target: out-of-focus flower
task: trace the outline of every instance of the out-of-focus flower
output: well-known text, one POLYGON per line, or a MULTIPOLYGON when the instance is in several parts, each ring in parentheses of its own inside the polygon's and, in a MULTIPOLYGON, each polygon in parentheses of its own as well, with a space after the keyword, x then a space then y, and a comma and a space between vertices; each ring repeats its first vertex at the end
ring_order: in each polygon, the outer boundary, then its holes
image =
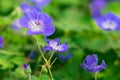
POLYGON ((53 40, 50 40, 46 38, 45 39, 48 44, 48 45, 44 47, 44 50, 54 50, 59 52, 63 52, 68 51, 68 45, 65 43, 61 44, 59 43, 59 39, 57 38, 53 40))
POLYGON ((34 5, 36 5, 41 8, 45 6, 50 3, 51 0, 30 0, 36 4, 34 5))
POLYGON ((31 59, 34 59, 35 55, 33 51, 31 51, 29 55, 30 60, 31 59))
POLYGON ((47 14, 43 13, 39 13, 35 11, 33 11, 29 12, 31 11, 27 12, 26 13, 21 19, 20 17, 20 21, 19 21, 21 25, 22 26, 28 29, 27 32, 28 35, 40 34, 44 34, 45 36, 49 36, 53 34, 55 30, 54 26, 53 25, 53 19, 47 14))
POLYGON ((41 12, 40 8, 39 8, 36 6, 30 6, 30 5, 26 3, 22 3, 20 6, 21 9, 24 13, 32 11, 36 11, 41 12))
POLYGON ((21 32, 23 27, 19 24, 19 19, 18 19, 11 24, 12 29, 19 32, 20 34, 21 32))
POLYGON ((24 64, 23 66, 25 74, 26 73, 27 74, 31 74, 31 69, 29 65, 28 64, 24 64))
POLYGON ((99 27, 105 30, 120 30, 120 18, 114 14, 112 13, 107 13, 106 15, 98 19, 96 19, 96 22, 99 27))
POLYGON ((90 5, 91 12, 93 17, 96 18, 98 18, 102 16, 101 11, 101 9, 105 7, 106 3, 106 0, 93 0, 90 5))
POLYGON ((69 53, 70 54, 64 55, 62 54, 58 56, 59 59, 64 61, 68 60, 73 57, 73 54, 69 53))
POLYGON ((82 67, 86 70, 93 73, 97 73, 101 70, 106 68, 106 63, 105 65, 104 59, 101 64, 102 65, 98 65, 98 59, 96 54, 92 54, 94 55, 88 55, 85 60, 81 65, 81 67, 82 67))
POLYGON ((1 35, 0 37, 0 48, 4 46, 3 41, 3 37, 1 35))

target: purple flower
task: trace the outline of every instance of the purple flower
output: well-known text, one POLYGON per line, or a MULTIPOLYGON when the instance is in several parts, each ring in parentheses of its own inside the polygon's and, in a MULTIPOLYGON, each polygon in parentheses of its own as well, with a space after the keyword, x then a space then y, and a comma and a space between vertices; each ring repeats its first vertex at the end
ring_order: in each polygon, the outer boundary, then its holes
POLYGON ((93 0, 90 5, 93 9, 94 8, 100 9, 104 7, 105 7, 106 3, 106 0, 93 0), (94 6, 94 7, 93 8, 93 6, 94 6))
POLYGON ((20 17, 20 24, 24 27, 28 29, 27 32, 28 35, 39 34, 44 34, 45 36, 49 36, 53 34, 55 30, 54 26, 53 25, 53 19, 47 14, 43 13, 39 13, 35 11, 33 11, 29 12, 31 11, 27 12, 26 13, 21 19, 20 17))
POLYGON ((21 33, 22 32, 22 28, 23 28, 19 23, 19 19, 15 21, 14 21, 12 25, 10 26, 14 29, 12 30, 15 30, 21 33))
POLYGON ((3 41, 3 37, 1 35, 0 37, 0 48, 4 46, 3 41))
POLYGON ((33 51, 31 51, 29 55, 30 60, 31 59, 34 59, 35 55, 33 51))
POLYGON ((26 74, 31 74, 32 70, 31 72, 31 67, 27 64, 25 64, 23 65, 24 71, 26 74))
POLYGON ((106 68, 106 63, 105 65, 104 59, 101 64, 102 65, 98 65, 98 59, 96 54, 92 54, 94 55, 88 55, 85 60, 81 65, 81 67, 82 67, 86 70, 93 73, 97 73, 101 70, 106 68))
POLYGON ((36 4, 34 5, 36 5, 41 8, 45 6, 50 3, 51 0, 30 0, 36 4))
POLYGON ((26 70, 28 66, 28 64, 24 64, 23 66, 24 70, 26 70))
POLYGON ((69 53, 70 54, 64 55, 62 54, 58 56, 59 59, 65 61, 73 57, 73 54, 69 53))
POLYGON ((98 19, 96 19, 96 22, 99 27, 105 30, 120 30, 120 18, 114 14, 112 13, 107 13, 106 15, 98 19))
POLYGON ((41 10, 36 6, 30 6, 29 4, 25 3, 21 4, 20 7, 21 9, 24 13, 32 11, 36 11, 41 12, 41 10))
POLYGON ((106 3, 106 0, 93 0, 90 5, 91 12, 94 18, 98 18, 102 16, 101 11, 101 9, 105 7, 106 3))
POLYGON ((59 39, 57 38, 53 40, 50 40, 46 38, 45 39, 48 44, 48 45, 44 47, 44 50, 54 50, 59 52, 63 52, 68 51, 68 45, 65 43, 61 44, 59 43, 59 39))

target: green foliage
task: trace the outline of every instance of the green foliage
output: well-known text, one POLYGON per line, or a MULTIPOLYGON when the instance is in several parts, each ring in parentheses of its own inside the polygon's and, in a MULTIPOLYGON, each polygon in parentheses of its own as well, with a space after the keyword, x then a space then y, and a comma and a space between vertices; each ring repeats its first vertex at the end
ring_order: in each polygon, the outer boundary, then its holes
MULTIPOLYGON (((80 63, 82 62, 84 57, 89 54, 96 53, 100 59, 100 62, 103 58, 108 65, 107 69, 102 71, 98 75, 99 80, 119 80, 120 78, 120 60, 119 62, 120 56, 120 31, 110 31, 108 32, 103 30, 98 27, 93 19, 92 19, 89 8, 89 0, 52 0, 52 1, 48 6, 43 9, 43 12, 48 13, 54 18, 54 24, 56 28, 56 32, 49 38, 53 38, 58 37, 61 39, 61 42, 67 42, 70 47, 70 52, 73 53, 73 58, 67 61, 60 61, 58 58, 57 60, 54 64, 52 68, 52 72, 55 79, 56 80, 93 80, 93 78, 88 72, 84 70, 80 67, 80 63)), ((39 79, 38 76, 39 73, 41 68, 39 67, 40 68, 36 70, 36 65, 39 54, 34 37, 32 36, 27 36, 25 33, 25 29, 22 30, 22 34, 18 32, 13 30, 10 25, 23 14, 19 8, 19 6, 22 1, 23 0, 0 0, 0 36, 4 36, 4 48, 0 48, 0 80, 25 80, 26 76, 22 67, 24 63, 29 63, 31 67, 32 71, 32 80, 45 80, 49 80, 49 75, 43 73, 39 79), (35 59, 31 61, 28 57, 28 56, 31 51, 35 51, 35 59), (14 1, 14 6, 13 4, 14 1)), ((107 13, 108 12, 112 12, 118 15, 119 17, 120 13, 119 7, 120 1, 116 1, 118 2, 108 2, 106 7, 102 10, 103 14, 107 13)), ((42 47, 43 46, 47 43, 45 43, 43 35, 37 35, 38 38, 42 47)), ((44 55, 48 56, 48 53, 44 55)), ((43 63, 42 61, 41 64, 43 63)))

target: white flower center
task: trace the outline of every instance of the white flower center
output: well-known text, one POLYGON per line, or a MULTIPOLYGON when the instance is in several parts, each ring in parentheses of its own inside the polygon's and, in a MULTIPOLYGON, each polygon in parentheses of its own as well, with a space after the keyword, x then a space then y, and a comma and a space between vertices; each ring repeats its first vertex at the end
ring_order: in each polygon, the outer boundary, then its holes
POLYGON ((117 26, 118 25, 115 21, 109 20, 105 20, 107 21, 103 22, 102 27, 105 29, 109 29, 114 30, 117 26))
POLYGON ((29 28, 34 32, 40 31, 44 31, 43 24, 43 23, 44 22, 40 21, 31 20, 29 23, 30 27, 29 28))
POLYGON ((58 43, 53 41, 48 45, 51 47, 55 50, 59 50, 61 48, 58 44, 58 43))

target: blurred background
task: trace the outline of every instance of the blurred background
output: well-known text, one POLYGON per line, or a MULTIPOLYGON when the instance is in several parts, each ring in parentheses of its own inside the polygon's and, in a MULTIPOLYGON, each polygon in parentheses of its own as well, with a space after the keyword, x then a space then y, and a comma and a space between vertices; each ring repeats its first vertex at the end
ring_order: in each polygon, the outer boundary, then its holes
MULTIPOLYGON (((106 69, 101 71, 98 75, 98 80, 120 80, 120 31, 106 31, 98 27, 95 22, 91 15, 90 7, 89 7, 92 0, 51 0, 51 3, 49 4, 44 8, 43 7, 43 12, 47 13, 51 16, 52 16, 54 20, 54 24, 56 29, 55 33, 52 36, 48 37, 52 39, 57 37, 60 38, 61 43, 63 42, 67 42, 70 48, 69 52, 65 53, 58 53, 58 55, 61 54, 67 55, 67 53, 72 53, 72 58, 65 60, 57 59, 52 68, 52 72, 54 76, 55 80, 94 80, 94 79, 89 72, 80 67, 80 66, 87 54, 97 54, 100 62, 104 59, 107 65, 106 69)), ((34 40, 31 36, 27 36, 25 33, 25 29, 21 31, 20 29, 13 28, 13 22, 21 17, 22 13, 22 12, 19 8, 19 7, 22 2, 22 0, 0 0, 0 36, 3 36, 4 40, 4 47, 0 49, 0 80, 22 80, 23 74, 21 70, 24 63, 29 63, 31 67, 33 72, 34 72, 35 68, 35 65, 37 61, 38 57, 38 50, 34 40), (34 54, 34 59, 30 59, 29 56, 32 51, 34 54)), ((117 15, 120 16, 120 1, 118 0, 107 0, 107 4, 105 8, 102 9, 102 13, 104 14, 108 12, 112 12, 117 15)), ((42 45, 46 45, 45 44, 43 36, 39 35, 38 35, 39 39, 40 40, 42 45)), ((36 73, 32 73, 34 77, 34 80, 38 80, 35 75, 40 72, 35 72, 36 73)), ((47 80, 48 75, 44 75, 42 80, 47 80)), ((39 68, 38 71, 40 71, 39 68)))

